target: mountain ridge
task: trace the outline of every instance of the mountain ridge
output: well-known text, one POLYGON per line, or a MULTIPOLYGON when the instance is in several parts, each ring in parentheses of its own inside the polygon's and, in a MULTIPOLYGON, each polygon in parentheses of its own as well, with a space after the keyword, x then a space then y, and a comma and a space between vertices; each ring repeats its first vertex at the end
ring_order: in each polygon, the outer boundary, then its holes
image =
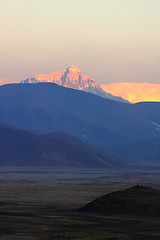
POLYGON ((50 82, 55 83, 62 86, 75 89, 92 93, 102 97, 117 101, 128 103, 130 103, 127 101, 120 97, 114 96, 113 95, 109 93, 104 91, 98 83, 97 83, 91 78, 82 72, 77 66, 73 65, 72 65, 64 70, 54 72, 50 74, 43 74, 35 75, 26 79, 21 81, 20 83, 27 83, 34 84, 42 82, 50 82))
MULTIPOLYGON (((24 130, 18 130, 13 128, 5 127, 0 127, 0 166, 36 166, 69 167, 73 167, 77 168, 82 167, 82 168, 89 167, 94 167, 98 168, 105 167, 126 167, 122 160, 113 154, 105 150, 87 143, 81 141, 80 143, 83 147, 76 146, 70 141, 63 141, 63 138, 58 138, 55 132, 54 137, 55 138, 51 138, 46 135, 36 135, 28 131, 24 130)), ((67 136, 67 139, 72 139, 72 136, 67 136)), ((80 141, 77 139, 78 143, 80 141)))
MULTIPOLYGON (((86 92, 64 87, 53 83, 39 83, 37 84, 12 84, 0 86, 0 120, 2 125, 11 125, 17 128, 25 129, 42 134, 61 131, 78 138, 83 141, 98 145, 116 154, 121 154, 120 158, 132 159, 132 154, 125 149, 131 141, 131 150, 136 152, 137 147, 135 148, 133 144, 135 139, 155 139, 157 148, 159 147, 160 130, 160 103, 149 103, 127 104, 100 97, 86 92), (117 148, 120 147, 120 152, 117 148)), ((154 150, 155 146, 155 143, 149 142, 149 146, 145 140, 144 147, 139 149, 137 158, 145 157, 145 149, 151 147, 153 155, 150 155, 152 162, 152 156, 158 158, 159 152, 154 150)))
MULTIPOLYGON (((53 83, 41 83, 37 84, 14 84, 4 85, 0 87, 0 120, 13 125, 28 129, 33 129, 40 132, 47 133, 57 131, 62 131, 74 136, 87 135, 94 132, 96 133, 95 139, 99 138, 99 133, 104 135, 106 130, 109 138, 111 132, 117 134, 114 136, 118 139, 118 135, 131 137, 142 138, 148 137, 151 138, 159 137, 159 131, 156 130, 157 126, 151 122, 155 122, 160 125, 159 110, 160 103, 156 103, 127 104, 107 99, 85 92, 63 87, 53 83), (150 116, 150 109, 154 112, 150 116)), ((90 138, 93 139, 93 134, 90 138)))

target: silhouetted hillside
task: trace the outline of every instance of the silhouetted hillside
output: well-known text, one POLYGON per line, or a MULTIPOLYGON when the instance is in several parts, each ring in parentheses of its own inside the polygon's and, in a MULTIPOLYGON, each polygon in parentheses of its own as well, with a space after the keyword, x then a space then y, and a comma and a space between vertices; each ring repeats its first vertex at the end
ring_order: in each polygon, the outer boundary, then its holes
POLYGON ((128 215, 145 216, 160 217, 160 190, 149 188, 151 187, 145 187, 137 185, 137 186, 129 188, 125 190, 115 192, 108 194, 96 199, 80 209, 80 211, 85 212, 90 212, 99 214, 114 215, 128 215))

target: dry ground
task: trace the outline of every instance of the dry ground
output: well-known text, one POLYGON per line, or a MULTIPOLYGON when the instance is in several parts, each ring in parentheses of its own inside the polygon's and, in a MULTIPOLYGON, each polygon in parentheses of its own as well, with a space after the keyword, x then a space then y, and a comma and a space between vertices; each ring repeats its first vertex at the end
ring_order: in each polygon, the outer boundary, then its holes
POLYGON ((82 206, 95 198, 107 193, 124 188, 124 186, 96 185, 63 185, 49 186, 9 184, 0 184, 0 240, 74 240, 144 240, 160 240, 160 219, 148 218, 125 217, 117 216, 102 216, 90 214, 86 214, 78 213, 74 210, 82 206))

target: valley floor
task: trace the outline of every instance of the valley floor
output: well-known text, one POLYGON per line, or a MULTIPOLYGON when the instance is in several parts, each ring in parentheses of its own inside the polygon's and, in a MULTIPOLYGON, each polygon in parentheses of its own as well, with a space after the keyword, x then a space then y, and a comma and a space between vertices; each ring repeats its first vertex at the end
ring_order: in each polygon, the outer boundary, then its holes
MULTIPOLYGON (((77 182, 73 181, 69 182, 65 181, 60 181, 53 184, 44 183, 44 184, 32 181, 28 182, 25 177, 16 181, 12 170, 12 174, 6 178, 1 171, 0 184, 0 240, 74 240, 153 240, 160 240, 160 218, 154 218, 133 217, 111 216, 103 216, 76 212, 75 210, 96 198, 110 192, 122 189, 137 183, 137 181, 142 184, 155 186, 160 189, 160 182, 159 175, 153 172, 152 183, 151 180, 151 175, 143 174, 133 175, 129 178, 127 174, 119 176, 115 174, 109 176, 105 182, 105 177, 85 177, 86 180, 77 182), (14 181, 10 180, 14 177, 14 181)), ((31 176, 29 180, 33 180, 31 176)))

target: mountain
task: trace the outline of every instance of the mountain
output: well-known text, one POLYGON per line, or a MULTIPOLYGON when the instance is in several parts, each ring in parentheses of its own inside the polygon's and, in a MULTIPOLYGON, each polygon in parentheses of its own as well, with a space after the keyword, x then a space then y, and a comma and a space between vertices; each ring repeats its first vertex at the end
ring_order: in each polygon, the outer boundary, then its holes
MULTIPOLYGON (((67 136, 68 141, 64 141, 55 135, 52 139, 46 136, 38 136, 27 131, 21 130, 17 130, 12 128, 4 127, 0 127, 0 166, 39 166, 68 167, 79 167, 83 168, 87 167, 96 168, 120 167, 124 167, 125 165, 119 158, 105 150, 91 145, 84 142, 80 141, 80 143, 83 147, 79 148, 79 146, 74 146, 71 141, 68 140, 73 138, 65 134, 63 134, 67 136)), ((74 138, 75 141, 79 142, 79 140, 74 138)))
POLYGON ((134 159, 134 162, 137 164, 147 164, 151 166, 154 166, 154 164, 159 164, 160 166, 160 139, 153 139, 147 138, 149 139, 134 139, 127 141, 129 142, 119 144, 113 149, 114 153, 121 157, 121 158, 134 159))
POLYGON ((104 159, 108 159, 112 164, 113 166, 115 163, 115 167, 117 164, 117 166, 125 164, 124 161, 120 160, 121 159, 115 156, 115 155, 103 148, 93 144, 87 143, 75 137, 65 133, 61 132, 56 132, 52 133, 41 135, 48 138, 62 141, 67 144, 69 144, 82 151, 88 153, 92 156, 92 155, 97 157, 100 161, 104 162, 104 159))
POLYGON ((110 215, 120 215, 141 216, 156 217, 160 217, 160 190, 149 188, 151 187, 146 187, 138 185, 137 186, 129 188, 124 190, 111 193, 103 196, 89 203, 85 206, 80 209, 81 212, 88 212, 101 214, 110 215))
MULTIPOLYGON (((152 144, 148 162, 154 160, 158 162, 158 152, 154 147, 155 146, 159 147, 160 131, 160 103, 149 103, 127 104, 107 99, 82 91, 63 87, 53 83, 40 83, 36 84, 11 84, 0 86, 0 121, 15 127, 32 131, 37 134, 41 134, 55 132, 63 132, 80 139, 86 142, 98 145, 121 157, 133 160, 137 152, 141 158, 141 141, 145 139, 155 139, 154 143, 152 144), (140 141, 138 146, 135 142, 140 141), (133 143, 131 146, 127 144, 133 143), (157 157, 154 159, 157 152, 157 157), (127 149, 127 145, 130 147, 127 149)), ((146 141, 144 148, 150 151, 146 141)), ((145 154, 143 158, 145 162, 145 154)), ((136 157, 137 160, 141 159, 136 157)))
POLYGON ((120 97, 118 97, 114 96, 109 93, 105 92, 100 86, 100 85, 95 82, 94 81, 94 80, 83 73, 79 68, 74 65, 71 65, 71 66, 64 70, 58 71, 50 74, 46 74, 36 75, 32 77, 30 77, 25 80, 21 81, 21 83, 31 83, 50 82, 55 83, 62 86, 79 90, 81 90, 95 94, 99 96, 104 97, 109 99, 118 101, 125 102, 127 103, 128 102, 120 97))

